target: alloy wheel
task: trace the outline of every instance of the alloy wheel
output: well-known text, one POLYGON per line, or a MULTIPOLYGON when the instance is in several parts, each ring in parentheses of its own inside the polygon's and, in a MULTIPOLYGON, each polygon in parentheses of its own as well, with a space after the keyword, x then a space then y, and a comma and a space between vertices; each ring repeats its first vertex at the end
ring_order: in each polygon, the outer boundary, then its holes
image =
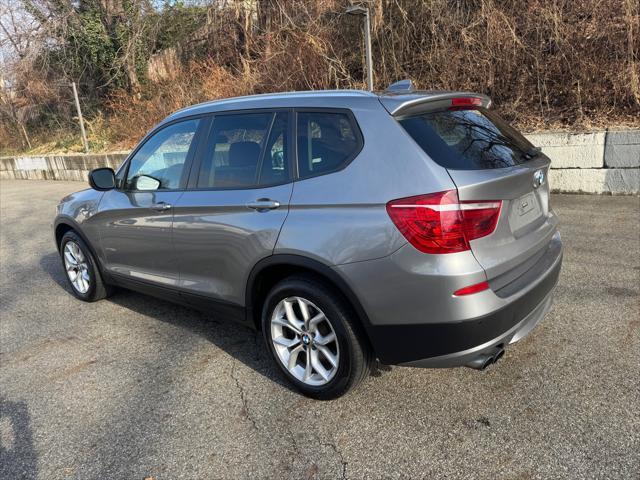
POLYGON ((310 301, 301 297, 293 296, 281 300, 274 309, 270 321, 271 338, 278 357, 285 369, 298 380, 310 386, 321 386, 327 384, 335 375, 338 369, 340 358, 339 346, 335 331, 330 321, 320 309, 310 301))
POLYGON ((78 244, 72 241, 68 241, 64 246, 63 253, 64 263, 67 275, 74 289, 81 294, 86 294, 91 286, 91 279, 87 260, 78 244))

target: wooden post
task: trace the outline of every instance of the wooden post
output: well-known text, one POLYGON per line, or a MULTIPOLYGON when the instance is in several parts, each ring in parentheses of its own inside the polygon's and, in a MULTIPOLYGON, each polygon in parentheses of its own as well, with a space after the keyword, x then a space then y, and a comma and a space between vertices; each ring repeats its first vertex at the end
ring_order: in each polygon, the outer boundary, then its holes
POLYGON ((79 99, 75 82, 72 82, 72 85, 77 112, 81 131, 82 136, 82 140, 85 152, 85 153, 89 153, 89 147, 88 142, 85 131, 83 118, 79 101, 79 99))

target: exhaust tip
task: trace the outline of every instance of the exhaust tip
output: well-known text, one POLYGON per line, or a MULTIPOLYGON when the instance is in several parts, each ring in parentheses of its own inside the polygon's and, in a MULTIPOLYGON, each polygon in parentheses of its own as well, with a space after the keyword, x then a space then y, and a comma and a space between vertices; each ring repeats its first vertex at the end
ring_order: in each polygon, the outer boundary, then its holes
POLYGON ((466 366, 477 370, 484 370, 491 365, 501 359, 504 355, 505 351, 502 346, 498 346, 488 353, 484 353, 480 354, 467 363, 466 366))
POLYGON ((481 368, 481 370, 485 370, 487 368, 492 364, 495 362, 495 358, 490 356, 486 359, 481 368))
POLYGON ((493 361, 493 355, 487 354, 480 354, 467 363, 466 366, 473 369, 479 370, 483 370, 487 368, 493 361))

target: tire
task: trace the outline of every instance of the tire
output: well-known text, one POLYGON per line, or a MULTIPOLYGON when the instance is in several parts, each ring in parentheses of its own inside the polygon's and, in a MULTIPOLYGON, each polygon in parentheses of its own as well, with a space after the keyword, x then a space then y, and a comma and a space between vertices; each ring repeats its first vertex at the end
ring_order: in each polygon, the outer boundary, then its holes
POLYGON ((59 250, 62 264, 65 275, 72 292, 75 297, 86 302, 94 302, 108 297, 112 291, 111 287, 104 283, 96 260, 88 247, 81 237, 73 231, 68 231, 62 237, 59 250), (75 282, 71 278, 82 279, 75 282), (64 258, 68 255, 67 259, 64 258))
POLYGON ((361 332, 351 308, 339 293, 329 286, 309 276, 293 276, 285 279, 274 286, 265 299, 262 310, 262 329, 267 348, 275 362, 287 378, 300 392, 309 397, 322 400, 328 400, 340 397, 355 387, 369 374, 373 359, 372 353, 361 332), (293 324, 289 319, 289 312, 293 312, 293 324), (304 321, 305 313, 308 321, 304 321))

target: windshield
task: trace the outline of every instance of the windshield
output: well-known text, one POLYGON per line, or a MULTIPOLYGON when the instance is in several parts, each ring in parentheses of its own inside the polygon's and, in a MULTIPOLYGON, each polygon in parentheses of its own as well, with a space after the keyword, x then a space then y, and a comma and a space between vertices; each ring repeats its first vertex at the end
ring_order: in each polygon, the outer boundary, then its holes
POLYGON ((534 146, 521 134, 507 123, 494 112, 481 108, 476 109, 466 109, 435 111, 400 120, 400 124, 427 154, 440 165, 449 169, 469 170, 503 168, 521 164, 529 160, 538 153, 534 146))

